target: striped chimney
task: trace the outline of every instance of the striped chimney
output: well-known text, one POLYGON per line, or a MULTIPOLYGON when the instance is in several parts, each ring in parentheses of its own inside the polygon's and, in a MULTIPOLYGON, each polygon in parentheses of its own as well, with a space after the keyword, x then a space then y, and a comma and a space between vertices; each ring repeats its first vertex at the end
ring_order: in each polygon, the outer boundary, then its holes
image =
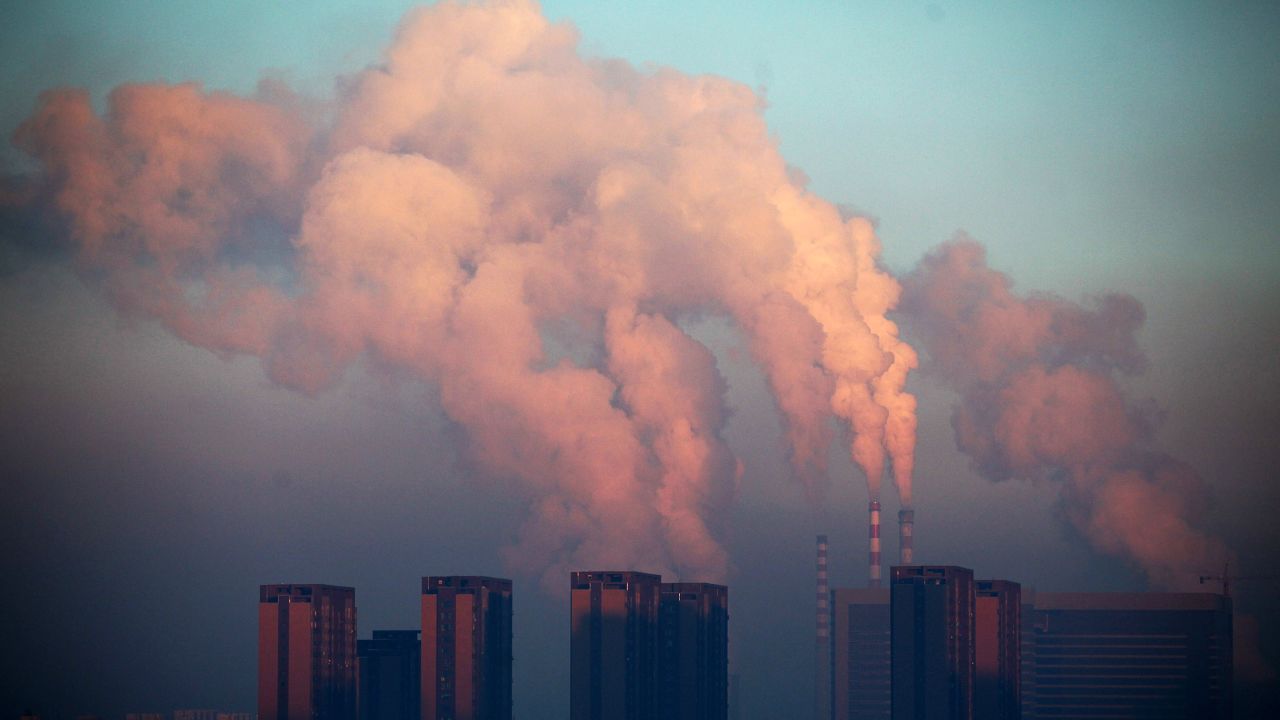
POLYGON ((830 700, 831 694, 830 680, 831 676, 829 634, 830 621, 827 558, 828 544, 826 535, 817 535, 817 630, 815 648, 815 657, 814 714, 815 720, 830 720, 831 716, 830 700))
POLYGON ((900 564, 905 565, 909 565, 913 563, 913 535, 914 513, 914 509, 901 509, 898 515, 899 523, 900 564))
POLYGON ((880 515, 881 506, 878 500, 871 500, 869 504, 869 587, 875 588, 881 586, 881 556, 880 533, 881 528, 880 515))
POLYGON ((825 642, 829 635, 829 592, 827 563, 828 543, 826 535, 817 535, 817 605, 817 638, 819 642, 825 642))

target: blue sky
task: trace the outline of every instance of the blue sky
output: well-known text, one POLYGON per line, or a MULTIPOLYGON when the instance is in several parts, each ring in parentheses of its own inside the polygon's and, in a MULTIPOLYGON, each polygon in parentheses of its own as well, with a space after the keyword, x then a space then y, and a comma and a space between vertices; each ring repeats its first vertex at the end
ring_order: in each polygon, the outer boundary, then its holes
MULTIPOLYGON (((766 91, 768 115, 786 157, 808 174, 819 193, 882 219, 888 263, 906 268, 927 248, 963 227, 1001 255, 1017 276, 1051 289, 1074 290, 1042 267, 1052 265, 1061 274, 1116 273, 1126 277, 1157 262, 1172 270, 1187 264, 1217 273, 1277 272, 1280 256, 1274 241, 1276 96, 1280 96, 1280 63, 1273 48, 1278 15, 1268 3, 1236 3, 1230 9, 1183 3, 806 3, 803 13, 776 3, 547 2, 543 12, 579 27, 584 52, 730 77, 766 91)), ((316 3, 49 2, 11 5, 1 60, 10 71, 0 87, 6 123, 12 126, 29 110, 39 89, 61 84, 87 85, 100 94, 120 81, 201 81, 208 87, 248 92, 266 70, 316 94, 328 94, 334 76, 374 61, 408 2, 316 3)))
MULTIPOLYGON (((1280 11, 1274 3, 853 3, 607 2, 544 2, 545 14, 578 27, 583 53, 727 76, 759 89, 781 151, 822 196, 877 219, 887 267, 907 272, 928 249, 962 231, 988 246, 990 264, 1014 277, 1020 289, 1079 298, 1112 290, 1133 293, 1147 308, 1141 337, 1152 366, 1127 389, 1163 407, 1160 444, 1197 467, 1211 487, 1205 522, 1241 550, 1246 569, 1267 568, 1275 557, 1280 382, 1280 11)), ((362 631, 411 620, 386 589, 392 578, 419 573, 420 558, 398 556, 367 563, 382 545, 367 537, 377 527, 399 546, 466 556, 498 573, 497 547, 442 507, 446 500, 480 512, 487 500, 448 472, 449 430, 426 389, 389 387, 362 376, 317 400, 269 386, 256 361, 220 359, 183 344, 147 322, 122 321, 61 262, 16 257, 0 244, 0 340, 4 427, 57 441, 14 462, 13 502, 2 517, 9 548, 43 547, 40 532, 59 533, 46 550, 54 563, 93 546, 92 559, 68 569, 156 588, 163 572, 130 561, 145 552, 212 579, 237 573, 314 572, 332 560, 367 591, 362 631), (350 547, 326 556, 305 537, 306 521, 351 512, 350 547), (263 528, 292 498, 303 508, 281 532, 291 563, 273 565, 253 553, 274 539, 263 528), (274 455, 226 462, 224 454, 256 449, 260 433, 290 427, 274 455), (160 550, 149 547, 146 526, 192 537, 160 550), (350 459, 362 443, 376 443, 381 458, 372 470, 350 459), (146 449, 149 431, 178 437, 162 454, 146 449), (207 410, 202 424, 180 427, 186 408, 207 410), (245 510, 240 492, 261 503, 245 510)), ((206 87, 248 93, 265 72, 319 98, 332 95, 335 77, 376 62, 408 2, 58 2, 0 6, 0 129, 7 135, 33 108, 39 91, 62 85, 87 86, 98 99, 119 82, 201 81, 206 87)), ((1060 521, 1049 488, 979 480, 953 447, 949 417, 953 397, 922 375, 912 382, 921 399, 919 554, 954 552, 961 563, 993 542, 1009 548, 996 570, 1038 584, 1096 582, 1101 590, 1137 587, 1137 574, 1090 551, 1060 521)), ((786 467, 775 445, 752 442, 779 433, 759 373, 731 350, 721 356, 736 409, 729 438, 748 465, 739 523, 775 531, 736 539, 738 557, 776 553, 760 571, 809 591, 812 532, 832 532, 836 582, 860 581, 861 513, 815 521, 797 492, 769 479, 786 467)), ((786 634, 811 627, 810 611, 747 589, 738 606, 743 618, 780 618, 738 658, 747 665, 808 648, 786 634)), ((141 640, 139 653, 170 660, 204 653, 211 636, 182 625, 183 613, 145 604, 130 612, 128 594, 115 591, 123 626, 145 632, 148 611, 182 639, 181 653, 157 640, 141 640)), ((253 688, 233 667, 251 636, 215 642, 231 669, 216 671, 221 686, 189 704, 248 706, 253 688)), ((152 700, 124 675, 95 685, 105 707, 183 701, 192 691, 177 678, 152 700)), ((537 717, 556 717, 563 677, 518 670, 518 691, 537 717)), ((1277 605, 1245 598, 1264 618, 1264 650, 1279 657, 1277 605)), ((14 556, 21 577, 51 593, 67 588, 14 556)), ((866 500, 857 482, 836 488, 831 506, 857 508, 866 500)), ((530 598, 527 619, 560 618, 555 602, 530 598)), ((557 625, 528 632, 554 649, 560 641, 557 625)), ((29 167, 8 147, 0 155, 7 173, 29 167)), ((4 661, 21 668, 30 646, 4 661)), ((119 636, 98 633, 104 647, 119 636)))

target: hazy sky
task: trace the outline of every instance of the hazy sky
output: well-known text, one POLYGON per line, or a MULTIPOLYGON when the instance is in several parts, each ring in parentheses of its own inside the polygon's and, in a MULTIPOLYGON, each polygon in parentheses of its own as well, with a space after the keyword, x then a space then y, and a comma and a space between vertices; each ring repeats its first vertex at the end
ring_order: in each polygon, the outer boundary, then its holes
MULTIPOLYGON (((802 13, 784 4, 700 2, 545 2, 546 16, 576 25, 583 54, 727 77, 758 90, 781 153, 819 196, 875 220, 887 270, 906 274, 929 249, 962 231, 986 246, 991 266, 1012 276, 1020 293, 1052 293, 1076 302, 1110 290, 1130 293, 1146 307, 1139 338, 1150 368, 1123 381, 1132 400, 1158 407, 1157 446, 1196 468, 1209 490, 1196 522, 1231 545, 1239 559, 1236 607, 1259 616, 1263 653, 1280 667, 1280 612, 1275 581, 1248 579, 1276 570, 1280 397, 1280 15, 1274 3, 940 3, 813 2, 802 13)), ((498 481, 478 479, 460 453, 462 430, 441 411, 438 388, 361 362, 335 387, 312 396, 273 385, 254 357, 222 357, 182 342, 152 320, 121 316, 45 223, 6 209, 0 219, 0 451, 3 472, 0 550, 6 581, 4 616, 14 628, 0 658, 0 710, 11 716, 26 706, 52 718, 198 707, 251 710, 255 703, 256 585, 269 581, 323 582, 356 586, 362 638, 374 628, 416 628, 418 576, 453 573, 507 575, 516 578, 516 717, 562 718, 567 702, 567 607, 501 558, 527 508, 498 481)), ((40 91, 61 86, 87 87, 98 104, 120 82, 192 82, 247 95, 265 74, 321 100, 334 97, 335 79, 378 61, 408 3, 46 2, 5 4, 0 14, 0 126, 7 135, 34 111, 40 91)), ((839 441, 831 447, 830 495, 817 512, 788 473, 780 419, 742 337, 722 318, 708 316, 685 327, 712 349, 729 386, 728 444, 745 468, 728 529, 733 652, 750 717, 778 717, 809 700, 814 534, 830 533, 834 585, 865 583, 865 486, 839 441)), ((1047 590, 1122 590, 1143 588, 1142 575, 1122 559, 1097 553, 1066 520, 1052 484, 981 479, 956 449, 950 419, 956 397, 925 369, 907 382, 920 401, 915 495, 917 561, 965 565, 1047 590)), ((6 175, 29 173, 35 163, 8 146, 1 155, 6 175)))

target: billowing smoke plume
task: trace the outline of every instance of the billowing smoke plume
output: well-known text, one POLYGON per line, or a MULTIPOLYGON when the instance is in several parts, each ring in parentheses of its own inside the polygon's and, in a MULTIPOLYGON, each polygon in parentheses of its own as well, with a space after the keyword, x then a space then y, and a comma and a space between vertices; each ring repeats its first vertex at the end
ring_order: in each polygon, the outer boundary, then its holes
MULTIPOLYGON (((117 87, 99 116, 84 91, 50 91, 14 140, 43 165, 41 191, 66 219, 86 277, 100 283, 123 311, 157 319, 182 339, 224 354, 258 355, 275 381, 310 392, 324 390, 360 358, 414 373, 439 387, 443 410, 466 431, 468 457, 477 469, 527 495, 531 510, 508 559, 559 588, 565 567, 635 567, 679 576, 722 577, 728 565, 720 538, 739 467, 724 443, 725 386, 712 355, 681 323, 711 313, 730 319, 748 339, 785 421, 793 466, 801 478, 821 478, 833 414, 851 427, 852 454, 865 471, 874 498, 887 463, 908 500, 915 430, 914 399, 902 389, 916 358, 885 315, 898 302, 899 284, 876 265, 880 246, 868 221, 842 215, 790 177, 762 118, 760 98, 739 83, 579 56, 572 27, 548 23, 530 1, 461 6, 448 2, 409 14, 381 64, 344 80, 333 104, 309 103, 270 83, 248 99, 184 84, 117 87)), ((1143 479, 1109 486, 1116 493, 1145 491, 1143 479)))
POLYGON ((1192 519, 1205 500, 1202 482, 1191 468, 1151 448, 1152 420, 1150 411, 1125 400, 1117 376, 1142 370, 1146 363, 1133 337, 1145 318, 1142 306, 1129 295, 1106 295, 1088 309, 1053 297, 1015 295, 1008 277, 987 267, 983 247, 963 237, 930 253, 906 279, 903 305, 925 347, 931 365, 962 397, 953 417, 956 440, 977 471, 994 481, 1015 478, 1062 483, 1063 509, 1074 525, 1098 550, 1129 559, 1141 567, 1155 584, 1170 587, 1196 583, 1198 574, 1221 567, 1228 553, 1222 543, 1197 529, 1192 519))

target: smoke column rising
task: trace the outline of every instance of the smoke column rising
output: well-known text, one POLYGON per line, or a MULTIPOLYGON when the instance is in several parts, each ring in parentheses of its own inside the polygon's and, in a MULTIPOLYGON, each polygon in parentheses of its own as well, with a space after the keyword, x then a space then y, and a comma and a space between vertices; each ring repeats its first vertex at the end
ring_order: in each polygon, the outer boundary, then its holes
POLYGON ((1221 567, 1228 554, 1225 544, 1195 527, 1196 510, 1207 502, 1202 481, 1190 467, 1152 448, 1153 411, 1125 400, 1118 376, 1143 370, 1146 362, 1134 338, 1145 317, 1141 304, 1129 295, 1113 294, 1097 298, 1089 309, 1051 296, 1017 296, 1008 277, 987 267, 983 247, 964 237, 931 251, 905 280, 904 308, 927 353, 930 367, 961 395, 952 420, 958 445, 969 456, 976 471, 993 480, 1020 479, 1058 484, 1065 515, 1097 550, 1134 562, 1157 586, 1172 588, 1196 586, 1198 575, 1221 567))
MULTIPOLYGON (((362 357, 437 384, 444 411, 465 431, 465 454, 475 468, 528 498, 531 514, 507 553, 513 566, 555 577, 567 567, 615 565, 711 579, 725 576, 724 523, 740 469, 723 440, 725 383, 709 350, 683 330, 682 321, 710 313, 730 319, 746 337, 783 416, 794 473, 820 494, 832 414, 851 429, 851 452, 878 503, 883 472, 890 468, 904 508, 910 509, 916 401, 903 387, 918 358, 890 319, 902 287, 878 265, 879 242, 865 218, 846 218, 790 174, 763 122, 760 99, 742 84, 663 69, 642 72, 619 60, 582 58, 572 27, 548 23, 532 2, 443 4, 409 13, 381 64, 345 79, 331 104, 308 101, 271 82, 247 99, 185 85, 129 85, 114 89, 101 116, 81 90, 51 90, 13 139, 44 167, 33 196, 65 217, 83 274, 127 313, 158 320, 181 338, 219 353, 258 355, 275 382, 309 392, 322 392, 362 357)), ((1116 377, 1141 370, 1145 362, 1134 341, 1143 310, 1133 297, 1110 294, 1089 309, 1053 298, 1015 295, 1008 278, 987 268, 979 245, 961 240, 930 254, 908 278, 904 310, 938 371, 962 396, 953 421, 958 443, 985 477, 1060 481, 1065 515, 1100 550, 1132 559, 1161 585, 1219 565, 1226 550, 1190 520, 1204 493, 1194 471, 1150 447, 1151 414, 1123 398, 1116 377)))
POLYGON ((582 58, 571 26, 548 23, 533 2, 444 3, 409 13, 380 65, 343 79, 332 103, 311 102, 266 81, 252 98, 204 91, 197 85, 129 85, 114 89, 101 116, 82 90, 50 90, 13 139, 44 168, 33 196, 65 218, 84 278, 101 286, 122 312, 157 320, 180 338, 218 353, 257 355, 274 381, 309 393, 324 391, 360 359, 436 384, 445 413, 464 430, 470 465, 529 500, 530 514, 506 553, 510 563, 558 589, 567 567, 622 566, 705 580, 723 579, 729 567, 721 539, 740 468, 724 441, 725 385, 710 351, 686 332, 681 321, 710 313, 732 320, 748 340, 784 420, 794 473, 819 493, 832 414, 851 429, 851 451, 876 499, 886 462, 909 505, 916 403, 903 387, 917 357, 885 315, 896 306, 901 286, 877 265, 880 247, 869 221, 845 217, 791 176, 764 124, 760 98, 739 83, 662 69, 642 72, 619 60, 582 58))

